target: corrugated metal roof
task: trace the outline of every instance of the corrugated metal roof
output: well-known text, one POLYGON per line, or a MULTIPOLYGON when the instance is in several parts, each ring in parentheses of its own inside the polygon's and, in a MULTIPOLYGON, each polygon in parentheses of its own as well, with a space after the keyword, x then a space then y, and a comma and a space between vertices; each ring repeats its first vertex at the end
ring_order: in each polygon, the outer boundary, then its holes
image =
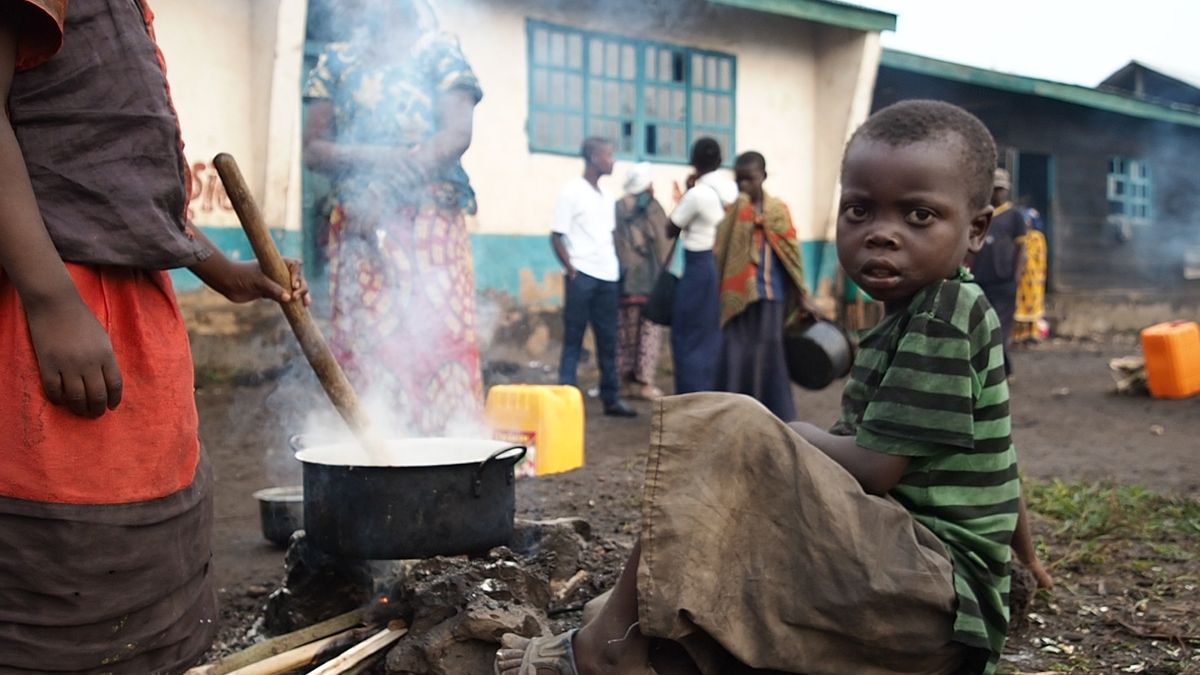
POLYGON ((859 30, 880 32, 895 30, 897 20, 896 15, 866 7, 828 0, 710 0, 712 3, 795 18, 820 23, 859 30))
POLYGON ((1196 127, 1200 127, 1200 115, 1189 106, 1179 106, 1156 103, 1113 92, 1103 91, 1087 87, 1011 74, 944 61, 905 52, 883 49, 881 66, 994 89, 1048 98, 1086 107, 1138 118, 1196 127))

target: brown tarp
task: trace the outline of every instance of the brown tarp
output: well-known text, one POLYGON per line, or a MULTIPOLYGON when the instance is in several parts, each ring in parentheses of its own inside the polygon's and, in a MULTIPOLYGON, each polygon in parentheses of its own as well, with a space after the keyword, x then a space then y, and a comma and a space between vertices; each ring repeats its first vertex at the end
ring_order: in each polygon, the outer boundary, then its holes
POLYGON ((867 495, 847 471, 784 424, 757 401, 742 395, 703 393, 655 399, 643 506, 642 553, 638 579, 641 632, 681 643, 705 675, 744 673, 803 673, 807 675, 943 675, 957 671, 963 648, 951 641, 956 605, 951 563, 941 542, 894 500, 867 495))

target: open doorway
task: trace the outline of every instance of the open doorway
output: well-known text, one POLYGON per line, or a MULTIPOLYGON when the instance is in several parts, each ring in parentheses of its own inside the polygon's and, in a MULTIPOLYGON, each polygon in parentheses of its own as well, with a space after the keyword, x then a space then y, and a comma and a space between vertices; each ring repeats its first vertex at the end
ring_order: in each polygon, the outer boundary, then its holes
MULTIPOLYGON (((326 176, 311 170, 302 161, 301 166, 302 196, 301 211, 305 272, 315 293, 321 293, 320 297, 328 297, 327 227, 331 205, 332 184, 326 176)), ((307 4, 303 67, 298 91, 301 107, 301 127, 307 122, 308 103, 304 98, 304 89, 310 72, 315 66, 321 53, 329 42, 334 41, 333 16, 336 10, 333 0, 311 0, 307 4)), ((329 303, 321 303, 322 308, 329 303)))
POLYGON ((1040 215, 1043 231, 1047 240, 1047 290, 1053 289, 1054 280, 1053 276, 1055 255, 1053 229, 1054 183, 1053 176, 1053 156, 1047 154, 1019 151, 1013 170, 1016 187, 1013 198, 1021 206, 1035 208, 1040 215))

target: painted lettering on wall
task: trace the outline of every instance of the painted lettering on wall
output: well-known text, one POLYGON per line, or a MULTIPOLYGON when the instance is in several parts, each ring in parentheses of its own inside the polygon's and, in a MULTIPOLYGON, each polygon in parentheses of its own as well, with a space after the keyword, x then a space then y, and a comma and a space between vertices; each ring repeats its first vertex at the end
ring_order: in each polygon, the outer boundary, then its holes
POLYGON ((188 211, 189 220, 194 221, 204 216, 233 214, 233 207, 215 168, 204 162, 194 162, 191 167, 191 199, 188 211))

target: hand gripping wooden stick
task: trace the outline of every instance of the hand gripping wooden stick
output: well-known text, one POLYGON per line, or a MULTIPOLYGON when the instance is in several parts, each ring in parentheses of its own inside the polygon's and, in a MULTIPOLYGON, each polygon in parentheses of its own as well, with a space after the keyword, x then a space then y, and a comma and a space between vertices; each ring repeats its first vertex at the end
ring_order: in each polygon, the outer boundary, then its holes
MULTIPOLYGON (((289 302, 280 305, 307 359, 333 405, 365 447, 371 448, 374 444, 369 435, 370 422, 359 401, 358 396, 334 357, 318 326, 300 298, 293 297, 289 302)), ((233 157, 221 152, 213 161, 224 187, 262 269, 267 276, 291 293, 290 273, 271 236, 260 212, 233 157)))

